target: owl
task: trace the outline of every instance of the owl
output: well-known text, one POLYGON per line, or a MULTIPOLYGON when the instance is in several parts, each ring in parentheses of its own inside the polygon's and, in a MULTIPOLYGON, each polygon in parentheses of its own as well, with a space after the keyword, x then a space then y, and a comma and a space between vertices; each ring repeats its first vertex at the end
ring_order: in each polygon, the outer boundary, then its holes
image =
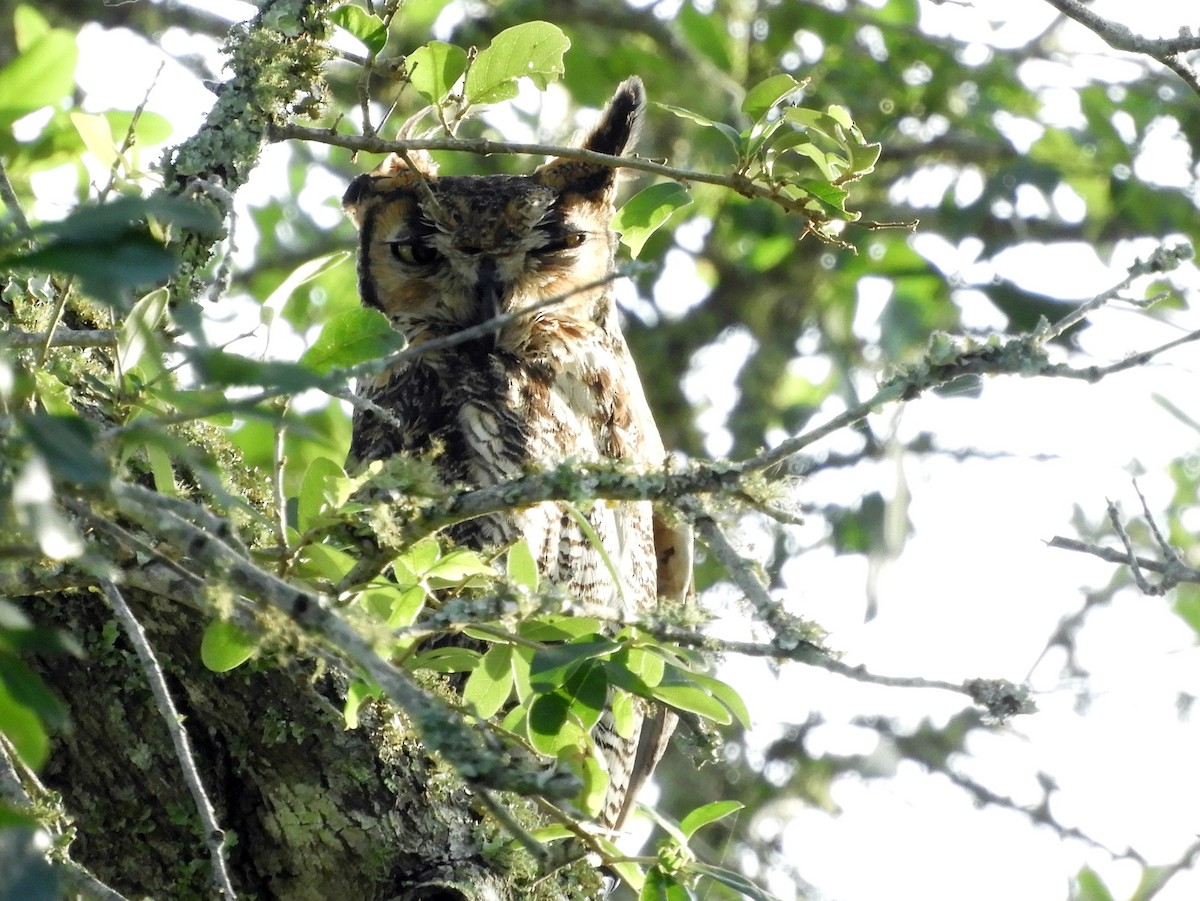
MULTIPOLYGON (((448 488, 486 488, 569 461, 610 461, 656 469, 664 464, 664 449, 621 329, 612 287, 616 238, 610 227, 616 191, 615 167, 563 158, 551 160, 527 175, 439 176, 427 158, 410 153, 405 159, 395 155, 351 183, 342 202, 359 229, 358 277, 362 304, 381 311, 414 349, 506 314, 519 314, 483 335, 419 354, 359 386, 359 393, 391 415, 382 417, 363 404, 354 417, 350 459, 359 465, 396 454, 428 455, 448 488)), ((670 525, 645 502, 595 503, 583 512, 588 531, 578 522, 579 510, 554 501, 458 523, 449 534, 457 544, 484 549, 505 547, 523 538, 534 554, 541 575, 583 602, 601 604, 635 618, 653 609, 661 597, 686 598, 691 586, 691 539, 684 526, 670 525)), ((675 721, 665 710, 637 712, 633 736, 618 735, 610 712, 603 715, 593 736, 607 763, 609 786, 598 821, 604 828, 621 829, 637 791, 660 758, 675 721)), ((617 157, 633 148, 646 105, 641 80, 632 77, 621 84, 581 147, 617 157)))

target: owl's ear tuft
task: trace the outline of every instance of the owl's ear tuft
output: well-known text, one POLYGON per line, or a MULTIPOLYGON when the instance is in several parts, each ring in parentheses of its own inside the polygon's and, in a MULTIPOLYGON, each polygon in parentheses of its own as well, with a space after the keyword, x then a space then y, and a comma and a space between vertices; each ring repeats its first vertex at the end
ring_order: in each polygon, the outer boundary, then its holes
MULTIPOLYGON (((587 134, 581 145, 581 149, 615 156, 620 156, 630 151, 636 142, 644 115, 645 92, 640 78, 633 76, 622 82, 604 110, 595 127, 587 134)), ((564 193, 573 193, 595 202, 613 204, 617 173, 616 167, 562 158, 551 161, 535 171, 535 179, 564 193)))
POLYGON ((624 155, 635 146, 642 126, 645 104, 645 92, 641 79, 633 75, 619 85, 614 95, 605 108, 597 124, 587 136, 582 145, 583 149, 616 156, 624 155))
POLYGON ((418 180, 436 179, 438 165, 423 151, 409 151, 408 160, 395 153, 390 154, 372 171, 358 176, 351 182, 342 198, 342 206, 356 223, 361 223, 361 204, 373 193, 382 193, 414 186, 418 180))

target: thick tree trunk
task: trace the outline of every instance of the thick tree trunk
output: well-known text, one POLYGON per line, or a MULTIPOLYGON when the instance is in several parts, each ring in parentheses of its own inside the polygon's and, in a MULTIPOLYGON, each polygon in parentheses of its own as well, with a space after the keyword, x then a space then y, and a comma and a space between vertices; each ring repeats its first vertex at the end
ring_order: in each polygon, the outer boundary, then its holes
MULTIPOLYGON (((492 898, 513 897, 504 874, 482 858, 481 841, 489 831, 472 812, 470 794, 442 765, 429 759, 403 719, 380 704, 364 704, 359 729, 346 730, 341 713, 344 674, 291 648, 221 675, 204 669, 198 654, 205 619, 181 604, 133 590, 127 595, 161 661, 222 827, 233 836, 228 861, 235 886, 248 897, 322 901, 439 897, 492 898)), ((82 662, 58 656, 42 663, 41 673, 71 708, 71 729, 59 737, 43 778, 60 793, 78 831, 70 856, 123 894, 169 899, 214 897, 204 834, 166 728, 137 658, 100 594, 79 592, 28 601, 44 621, 55 621, 82 641, 88 656, 82 662)))

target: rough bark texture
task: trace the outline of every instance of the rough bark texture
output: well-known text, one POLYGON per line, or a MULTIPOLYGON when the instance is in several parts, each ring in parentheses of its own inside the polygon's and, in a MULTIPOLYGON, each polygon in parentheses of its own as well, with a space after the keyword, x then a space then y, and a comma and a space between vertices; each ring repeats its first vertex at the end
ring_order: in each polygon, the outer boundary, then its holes
MULTIPOLYGON (((343 676, 291 649, 225 674, 210 673, 200 664, 198 648, 205 620, 183 605, 135 591, 128 596, 159 656, 199 759, 201 773, 223 828, 237 836, 229 857, 232 879, 246 897, 293 899, 381 899, 419 895, 438 885, 455 886, 463 898, 511 898, 503 878, 482 859, 479 840, 487 830, 470 814, 470 794, 436 762, 429 760, 401 718, 388 716, 383 705, 367 705, 359 729, 346 730, 341 715, 343 676)), ((59 737, 43 778, 61 794, 78 831, 70 855, 124 895, 179 899, 213 897, 207 851, 194 804, 184 785, 170 739, 135 655, 99 595, 80 592, 30 602, 42 616, 72 631, 89 654, 83 662, 54 658, 41 666, 44 677, 71 707, 72 729, 59 737)))

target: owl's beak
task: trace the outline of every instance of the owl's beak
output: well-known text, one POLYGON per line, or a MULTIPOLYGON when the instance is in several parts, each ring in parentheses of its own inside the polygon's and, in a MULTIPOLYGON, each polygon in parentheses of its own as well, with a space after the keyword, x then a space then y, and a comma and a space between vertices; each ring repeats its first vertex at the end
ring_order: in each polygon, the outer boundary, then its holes
MULTIPOLYGON (((480 323, 498 316, 502 312, 501 307, 502 293, 497 274, 496 262, 490 257, 484 255, 480 259, 476 289, 476 307, 480 323)), ((498 330, 492 333, 492 342, 494 347, 499 335, 498 330)))

